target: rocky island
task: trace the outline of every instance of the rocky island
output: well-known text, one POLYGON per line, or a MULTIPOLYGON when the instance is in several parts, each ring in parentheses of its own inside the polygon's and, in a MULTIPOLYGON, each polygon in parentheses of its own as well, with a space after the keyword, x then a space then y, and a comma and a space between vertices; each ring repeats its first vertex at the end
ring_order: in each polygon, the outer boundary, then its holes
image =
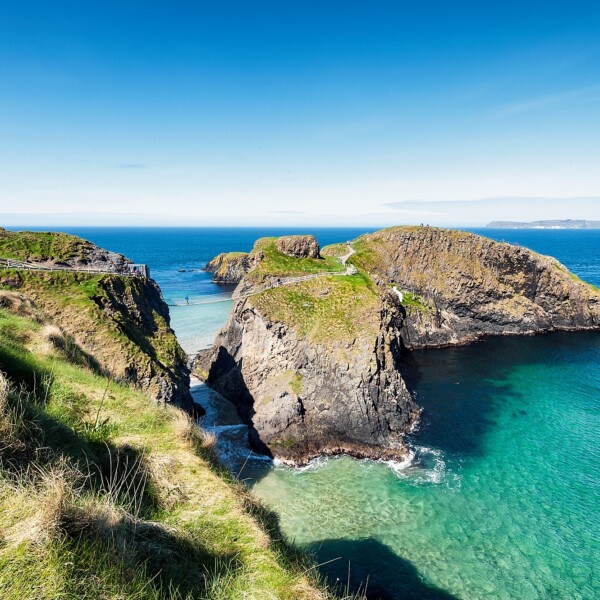
POLYGON ((401 458, 405 451, 404 436, 417 422, 420 410, 402 378, 403 352, 417 348, 434 348, 471 342, 485 335, 525 335, 560 330, 600 329, 600 291, 579 279, 556 260, 523 248, 468 233, 427 227, 394 227, 321 249, 312 235, 259 239, 230 281, 238 281, 228 325, 219 333, 212 348, 199 354, 194 371, 232 402, 249 427, 252 447, 290 464, 302 464, 321 454, 347 453, 355 456, 382 459, 401 458))

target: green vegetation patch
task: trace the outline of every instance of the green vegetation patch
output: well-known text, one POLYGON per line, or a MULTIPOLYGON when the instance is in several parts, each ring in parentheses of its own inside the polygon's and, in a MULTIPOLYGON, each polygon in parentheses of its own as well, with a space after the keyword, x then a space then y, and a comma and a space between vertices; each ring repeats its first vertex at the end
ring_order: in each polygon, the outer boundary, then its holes
POLYGON ((421 312, 427 312, 431 309, 426 303, 422 297, 417 294, 410 292, 404 292, 403 295, 402 305, 408 308, 414 309, 421 312))
POLYGON ((142 393, 74 362, 50 343, 45 333, 54 325, 36 322, 0 308, 0 561, 0 597, 8 600, 69 598, 118 600, 183 600, 189 598, 224 600, 246 598, 314 599, 331 597, 312 580, 312 566, 281 539, 274 517, 213 463, 210 450, 213 440, 196 427, 187 415, 172 406, 156 406, 142 393))
POLYGON ((261 238, 255 244, 252 254, 262 254, 262 259, 256 268, 251 271, 247 277, 254 281, 260 281, 266 277, 276 276, 281 277, 299 276, 323 272, 344 272, 344 267, 333 256, 324 256, 318 259, 293 257, 279 251, 276 247, 276 238, 261 238))
POLYGON ((0 258, 8 258, 26 261, 64 261, 75 258, 83 258, 86 251, 92 246, 89 242, 73 235, 63 233, 45 232, 31 232, 27 231, 15 232, 0 229, 0 258))
POLYGON ((301 395, 303 388, 303 375, 296 371, 292 371, 289 382, 290 389, 297 395, 301 395))
POLYGON ((342 257, 348 253, 348 246, 344 243, 337 243, 326 246, 321 249, 321 255, 325 257, 342 257))
POLYGON ((356 253, 350 257, 349 261, 359 269, 368 273, 386 267, 382 258, 382 254, 376 250, 384 245, 383 241, 379 239, 367 240, 364 236, 354 241, 352 246, 356 253))
POLYGON ((361 274, 350 276, 341 276, 321 277, 291 285, 270 289, 250 298, 250 302, 264 315, 272 320, 281 322, 293 328, 298 334, 308 337, 311 341, 325 343, 355 339, 369 333, 376 334, 379 324, 379 297, 373 289, 369 280, 361 274))

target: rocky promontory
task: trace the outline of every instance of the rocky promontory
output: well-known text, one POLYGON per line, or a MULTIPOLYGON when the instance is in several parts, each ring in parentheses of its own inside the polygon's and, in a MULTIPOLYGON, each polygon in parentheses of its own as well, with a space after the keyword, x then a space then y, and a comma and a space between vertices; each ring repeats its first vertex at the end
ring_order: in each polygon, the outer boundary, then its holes
POLYGON ((395 288, 397 300, 406 314, 402 330, 403 343, 408 348, 437 347, 467 343, 485 335, 511 334, 520 335, 562 330, 582 330, 600 328, 600 293, 598 289, 582 281, 554 258, 542 255, 523 247, 494 241, 471 233, 427 227, 396 227, 361 236, 353 243, 356 253, 352 258, 353 263, 371 278, 381 290, 395 288))
POLYGON ((105 250, 75 236, 61 233, 31 232, 11 232, 0 229, 0 257, 24 261, 42 267, 58 265, 62 270, 50 271, 32 269, 4 268, 0 270, 0 290, 15 292, 32 303, 44 318, 53 322, 85 351, 90 365, 94 368, 117 379, 134 383, 157 402, 177 404, 192 413, 194 406, 189 390, 189 372, 186 355, 179 345, 170 324, 169 311, 157 283, 150 279, 126 276, 128 261, 125 257, 105 250), (88 268, 113 272, 109 273, 87 273, 88 268))
POLYGON ((220 254, 211 260, 205 265, 204 270, 213 274, 212 280, 216 283, 223 284, 235 284, 239 283, 247 272, 254 266, 252 260, 250 260, 248 253, 240 252, 231 252, 220 254))
POLYGON ((259 240, 247 258, 255 264, 242 278, 227 326, 217 335, 214 347, 198 356, 195 371, 233 403, 249 427, 253 448, 295 465, 322 454, 348 453, 354 456, 389 459, 401 458, 405 451, 403 436, 416 423, 420 411, 402 379, 403 353, 408 349, 467 343, 485 335, 538 333, 556 330, 600 329, 600 291, 580 280, 555 260, 525 249, 463 232, 425 227, 395 227, 359 237, 349 244, 339 244, 314 252, 310 240, 295 240, 293 246, 272 237, 259 240), (348 271, 341 263, 341 256, 356 268, 348 271))

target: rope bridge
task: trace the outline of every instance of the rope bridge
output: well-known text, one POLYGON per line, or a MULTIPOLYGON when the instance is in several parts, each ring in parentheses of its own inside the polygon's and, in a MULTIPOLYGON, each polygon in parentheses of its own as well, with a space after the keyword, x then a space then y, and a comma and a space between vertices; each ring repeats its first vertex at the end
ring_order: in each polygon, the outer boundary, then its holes
POLYGON ((294 277, 290 277, 276 281, 260 289, 234 297, 229 293, 207 294, 198 299, 193 300, 188 298, 180 299, 167 299, 168 306, 177 306, 181 307, 192 306, 197 306, 242 299, 253 296, 261 293, 267 290, 276 288, 287 285, 290 285, 326 276, 343 276, 356 274, 357 270, 352 265, 347 267, 345 271, 324 272, 294 277))

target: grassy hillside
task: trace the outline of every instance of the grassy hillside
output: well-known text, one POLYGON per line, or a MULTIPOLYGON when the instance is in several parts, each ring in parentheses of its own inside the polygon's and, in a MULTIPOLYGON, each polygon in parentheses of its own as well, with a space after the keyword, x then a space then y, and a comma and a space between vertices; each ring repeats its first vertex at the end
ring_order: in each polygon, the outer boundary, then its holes
POLYGON ((155 284, 149 280, 113 275, 96 275, 74 272, 45 272, 2 269, 0 273, 0 290, 17 291, 33 300, 45 316, 72 336, 82 348, 108 373, 117 379, 133 381, 157 400, 177 402, 181 405, 190 404, 183 389, 188 385, 185 373, 186 357, 170 327, 168 311, 155 284))
POLYGON ((89 249, 93 247, 91 243, 71 234, 46 232, 12 232, 0 228, 0 257, 28 261, 44 261, 48 260, 61 261, 82 258, 89 249))
POLYGON ((0 531, 0 597, 4 599, 159 599, 208 598, 212 599, 327 598, 308 578, 313 569, 280 540, 273 519, 236 483, 212 465, 211 443, 179 408, 153 405, 142 392, 105 376, 80 346, 40 313, 32 302, 15 293, 3 292, 7 308, 0 308, 0 531))

